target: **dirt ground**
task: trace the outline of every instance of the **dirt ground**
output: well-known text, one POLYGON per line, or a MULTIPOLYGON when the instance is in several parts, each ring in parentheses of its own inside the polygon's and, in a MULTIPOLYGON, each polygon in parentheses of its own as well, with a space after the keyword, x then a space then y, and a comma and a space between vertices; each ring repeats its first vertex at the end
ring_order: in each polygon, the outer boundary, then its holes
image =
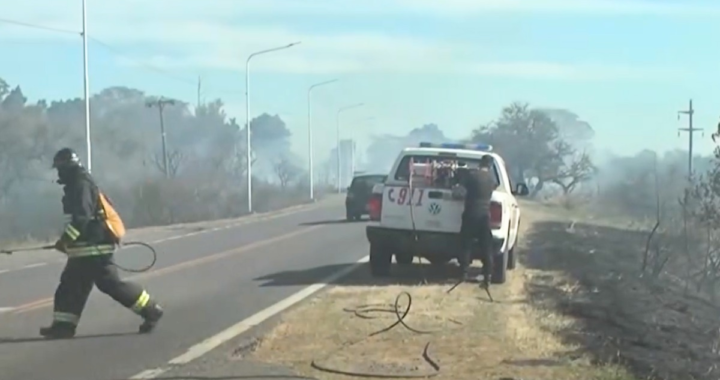
POLYGON ((347 379, 351 377, 319 370, 360 373, 388 378, 433 377, 447 380, 482 379, 625 380, 654 378, 678 380, 719 378, 714 368, 718 360, 718 310, 705 301, 680 297, 672 287, 648 283, 632 273, 644 235, 600 225, 571 221, 566 213, 534 203, 523 204, 522 231, 518 249, 521 265, 510 274, 507 284, 491 288, 493 303, 477 284, 464 283, 448 293, 455 281, 450 274, 452 267, 441 270, 417 264, 407 268, 395 268, 395 277, 384 284, 370 279, 365 268, 361 268, 326 292, 286 314, 278 325, 245 357, 289 366, 299 374, 318 379, 347 379), (400 314, 408 307, 407 292, 413 299, 404 325, 373 335, 398 321, 393 303, 397 301, 400 314))

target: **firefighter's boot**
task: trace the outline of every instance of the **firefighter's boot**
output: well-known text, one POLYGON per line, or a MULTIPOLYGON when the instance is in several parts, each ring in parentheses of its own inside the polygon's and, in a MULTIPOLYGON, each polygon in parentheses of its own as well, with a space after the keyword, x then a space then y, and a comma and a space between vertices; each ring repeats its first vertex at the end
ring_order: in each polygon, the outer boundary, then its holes
POLYGON ((155 302, 152 302, 140 311, 140 316, 144 319, 143 323, 139 326, 139 333, 144 334, 152 332, 155 328, 157 324, 162 317, 164 313, 163 309, 155 302))
POLYGON ((48 339, 65 339, 74 338, 76 331, 76 327, 74 324, 67 322, 54 322, 51 326, 45 327, 40 328, 40 335, 48 339))
POLYGON ((470 280, 471 275, 470 274, 470 268, 472 264, 473 246, 470 242, 463 250, 457 260, 459 265, 460 273, 460 280, 465 281, 470 280))
POLYGON ((493 262, 491 258, 486 258, 485 262, 484 260, 482 271, 483 271, 483 278, 481 286, 482 288, 489 289, 491 283, 492 277, 492 268, 493 262))

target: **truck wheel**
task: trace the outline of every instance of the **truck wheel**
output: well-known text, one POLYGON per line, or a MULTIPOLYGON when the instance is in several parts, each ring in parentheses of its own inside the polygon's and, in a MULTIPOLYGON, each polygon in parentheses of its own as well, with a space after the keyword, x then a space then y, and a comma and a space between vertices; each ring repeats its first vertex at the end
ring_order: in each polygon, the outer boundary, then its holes
POLYGON ((508 252, 506 251, 502 255, 495 257, 493 264, 491 280, 492 284, 502 284, 506 282, 508 261, 508 252))
MULTIPOLYGON (((508 261, 507 268, 508 270, 512 270, 516 268, 517 262, 517 256, 516 256, 514 251, 517 245, 517 234, 515 240, 513 244, 513 248, 508 251, 508 261)), ((520 220, 518 220, 518 232, 519 234, 519 230, 520 220)))
POLYGON ((395 259, 398 264, 403 265, 411 265, 413 262, 414 256, 411 254, 405 253, 401 253, 403 254, 395 254, 395 259))
POLYGON ((386 250, 380 247, 375 244, 371 244, 370 247, 369 262, 371 275, 374 277, 380 277, 389 276, 392 262, 392 257, 393 255, 386 250))
POLYGON ((517 258, 514 252, 514 247, 509 251, 508 252, 508 257, 507 268, 508 270, 512 270, 516 268, 517 260, 517 258))

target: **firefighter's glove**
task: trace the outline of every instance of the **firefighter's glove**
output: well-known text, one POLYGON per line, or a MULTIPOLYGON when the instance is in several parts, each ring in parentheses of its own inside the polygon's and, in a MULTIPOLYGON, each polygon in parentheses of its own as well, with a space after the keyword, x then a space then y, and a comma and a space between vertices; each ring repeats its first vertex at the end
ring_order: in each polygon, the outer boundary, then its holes
POLYGON ((58 239, 54 246, 54 248, 57 250, 63 253, 67 254, 67 243, 62 239, 58 239))

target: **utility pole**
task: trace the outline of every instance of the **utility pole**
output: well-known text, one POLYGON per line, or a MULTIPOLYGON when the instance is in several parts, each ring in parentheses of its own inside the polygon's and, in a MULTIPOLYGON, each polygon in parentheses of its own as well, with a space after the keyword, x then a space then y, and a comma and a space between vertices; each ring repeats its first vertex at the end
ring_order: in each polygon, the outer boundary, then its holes
POLYGON ((157 107, 159 111, 160 122, 161 136, 162 145, 163 165, 163 169, 165 177, 169 179, 169 168, 167 151, 166 144, 166 135, 164 123, 164 110, 165 106, 170 105, 174 105, 176 101, 169 99, 159 98, 154 101, 147 101, 146 106, 150 108, 157 107))
POLYGON ((694 112, 692 99, 690 99, 688 109, 684 110, 678 111, 678 121, 681 115, 688 115, 688 128, 678 128, 678 135, 679 137, 681 132, 688 132, 688 178, 691 179, 693 172, 693 155, 694 133, 704 130, 701 128, 695 128, 693 125, 693 118, 694 112))

